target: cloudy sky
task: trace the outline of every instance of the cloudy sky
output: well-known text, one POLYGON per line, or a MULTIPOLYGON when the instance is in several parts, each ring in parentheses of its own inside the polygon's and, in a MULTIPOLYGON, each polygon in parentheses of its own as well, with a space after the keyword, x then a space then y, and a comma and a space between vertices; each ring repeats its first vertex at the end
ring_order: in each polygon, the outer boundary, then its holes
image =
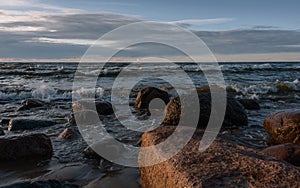
MULTIPOLYGON (((123 25, 141 21, 155 21, 176 24, 192 31, 204 41, 219 61, 300 61, 300 13, 299 9, 300 5, 299 0, 254 0, 250 1, 232 0, 207 0, 202 1, 198 0, 181 1, 177 0, 144 1, 138 0, 109 0, 53 0, 49 1, 35 0, 0 0, 0 61, 78 61, 93 42, 104 34, 123 25)), ((146 49, 168 54, 171 51, 153 47, 146 49)), ((124 59, 130 60, 130 53, 123 53, 124 59)), ((110 47, 115 41, 107 41, 105 45, 110 47)), ((136 48, 131 53, 139 53, 136 48)))

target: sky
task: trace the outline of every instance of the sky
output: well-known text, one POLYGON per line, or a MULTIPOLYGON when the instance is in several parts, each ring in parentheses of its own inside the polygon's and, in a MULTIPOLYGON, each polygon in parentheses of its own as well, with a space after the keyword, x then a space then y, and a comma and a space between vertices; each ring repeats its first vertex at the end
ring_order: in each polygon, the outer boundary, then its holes
MULTIPOLYGON (((78 61, 94 41, 106 33, 121 26, 132 23, 143 21, 154 21, 178 25, 191 31, 203 40, 219 61, 300 61, 300 10, 300 1, 294 0, 254 0, 250 1, 238 0, 211 0, 207 1, 195 0, 184 1, 176 0, 154 0, 150 1, 134 0, 123 1, 119 0, 104 1, 98 0, 51 0, 47 1, 37 0, 0 0, 0 61, 78 61)), ((130 60, 132 54, 141 53, 142 48, 137 47, 129 53, 121 53, 124 60, 130 60)), ((152 50, 159 55, 166 54, 171 55, 169 51, 149 45, 147 50, 152 50)), ((113 47, 114 43, 120 41, 108 41, 105 47, 113 47)))

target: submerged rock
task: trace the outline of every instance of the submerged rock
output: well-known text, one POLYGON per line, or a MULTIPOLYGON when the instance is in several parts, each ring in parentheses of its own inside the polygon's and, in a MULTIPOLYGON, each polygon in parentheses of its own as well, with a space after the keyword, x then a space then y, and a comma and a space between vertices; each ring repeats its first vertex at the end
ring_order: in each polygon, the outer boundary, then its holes
POLYGON ((12 185, 3 186, 3 188, 79 188, 79 186, 65 182, 57 180, 48 180, 44 181, 28 181, 11 184, 12 185))
MULTIPOLYGON (((141 183, 143 187, 151 188, 168 187, 255 187, 300 187, 300 171, 294 166, 282 161, 266 156, 246 147, 238 145, 233 142, 228 140, 224 137, 220 136, 203 152, 199 152, 199 145, 203 132, 198 130, 188 144, 174 156, 163 162, 152 166, 140 167, 141 177, 141 183)), ((153 131, 144 133, 142 137, 142 147, 148 147, 162 142, 173 133, 175 127, 161 127, 153 131)), ((140 154, 139 162, 151 160, 160 156, 165 156, 161 150, 155 149, 153 153, 146 155, 140 154)), ((177 143, 171 143, 170 146, 164 146, 165 150, 176 148, 177 143)), ((178 138, 178 141, 183 138, 178 138)))
POLYGON ((34 133, 36 134, 18 135, 0 137, 0 161, 15 160, 29 159, 50 158, 52 155, 53 150, 50 138, 46 135, 44 134, 34 133))
POLYGON ((18 110, 18 111, 27 110, 34 108, 41 107, 45 105, 45 102, 41 100, 37 99, 28 99, 21 102, 21 104, 22 105, 18 110))
POLYGON ((80 100, 82 101, 77 101, 72 104, 72 108, 73 112, 76 112, 84 110, 91 110, 95 109, 95 106, 99 115, 109 115, 113 113, 114 111, 112 106, 111 103, 110 103, 106 101, 96 101, 96 102, 92 100, 80 100))
MULTIPOLYGON (((225 115, 223 123, 223 126, 226 127, 235 126, 233 125, 240 126, 247 125, 248 123, 247 115, 245 110, 241 104, 233 97, 231 96, 227 96, 227 103, 225 115)), ((210 117, 211 111, 211 98, 210 93, 202 93, 198 94, 200 105, 200 112, 199 117, 198 128, 205 128, 207 125, 210 117)), ((163 122, 164 125, 178 125, 181 115, 181 107, 180 100, 177 96, 177 98, 171 100, 168 104, 166 108, 165 114, 165 118, 163 122)), ((190 107, 186 106, 183 108, 193 109, 193 106, 190 107)))
POLYGON ((285 144, 283 144, 269 147, 265 149, 264 149, 260 152, 263 153, 267 155, 272 156, 278 159, 284 160, 288 162, 297 166, 300 166, 300 145, 289 143, 285 144))
POLYGON ((255 100, 251 99, 239 99, 238 101, 243 105, 245 109, 252 110, 259 110, 260 108, 260 107, 259 103, 255 100))
POLYGON ((264 121, 264 127, 271 137, 274 143, 277 144, 291 143, 300 144, 300 111, 299 109, 296 109, 292 110, 286 110, 275 112, 267 116, 265 120, 264 121))
POLYGON ((148 109, 150 101, 155 98, 159 98, 163 100, 165 103, 166 104, 170 101, 169 96, 167 92, 157 88, 153 87, 148 87, 143 89, 138 93, 135 104, 135 107, 139 109, 148 109))
POLYGON ((30 119, 11 119, 8 126, 8 131, 26 130, 51 126, 57 124, 56 122, 48 120, 44 120, 30 119))

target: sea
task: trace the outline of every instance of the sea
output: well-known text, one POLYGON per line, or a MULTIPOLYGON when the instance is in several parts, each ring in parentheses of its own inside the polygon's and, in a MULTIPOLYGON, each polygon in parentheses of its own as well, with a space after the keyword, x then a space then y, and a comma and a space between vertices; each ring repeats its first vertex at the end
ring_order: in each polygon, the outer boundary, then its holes
MULTIPOLYGON (((79 63, 33 63, 0 63, 0 119, 26 118, 31 119, 49 119, 59 123, 54 126, 35 130, 16 132, 20 134, 35 132, 42 132, 51 137, 54 150, 52 159, 35 163, 10 163, 0 164, 0 186, 12 182, 41 177, 52 177, 50 173, 56 172, 65 167, 75 165, 77 170, 90 163, 92 163, 83 156, 82 151, 88 145, 84 144, 84 140, 66 141, 57 138, 58 134, 64 130, 72 110, 72 101, 75 96, 86 96, 98 98, 102 100, 110 101, 110 96, 113 84, 121 71, 132 63, 111 63, 107 65, 103 65, 100 72, 93 63, 84 63, 84 69, 80 69, 79 63), (47 103, 47 107, 21 111, 17 111, 22 101, 30 98, 39 99, 47 103), (85 83, 95 78, 97 76, 97 83, 95 88, 87 88, 85 83), (74 86, 74 78, 75 74, 83 77, 82 86, 78 85, 74 86)), ((250 63, 219 63, 226 86, 237 92, 235 97, 239 99, 253 99, 257 101, 261 108, 257 110, 246 110, 249 122, 248 126, 236 127, 232 132, 240 144, 256 149, 260 149, 267 146, 268 135, 263 128, 263 121, 268 114, 278 110, 300 108, 300 62, 252 62, 250 63)), ((179 69, 184 70, 197 88, 207 85, 206 76, 196 63, 176 63, 176 65, 158 65, 147 67, 132 66, 128 70, 134 75, 136 70, 147 69, 166 72, 179 69)), ((126 143, 135 144, 139 141, 141 134, 124 128, 117 120, 112 122, 106 122, 107 131, 117 136, 119 140, 126 143)), ((130 91, 129 104, 133 104, 138 91, 143 88, 150 86, 154 86, 169 92, 171 96, 176 96, 174 86, 160 79, 150 78, 145 78, 130 91)), ((100 174, 107 174, 122 170, 124 178, 128 172, 121 167, 113 164, 108 165, 96 164, 100 174)), ((129 121, 135 121, 137 117, 133 114, 129 117, 125 117, 129 121)), ((81 175, 76 181, 83 182, 88 180, 81 175)), ((118 181, 121 175, 113 175, 109 178, 114 178, 118 181)), ((179 79, 175 74, 173 79, 179 79)), ((5 131, 6 134, 16 134, 5 131)), ((138 178, 138 170, 135 174, 138 178)), ((125 102, 120 99, 120 103, 125 102)))

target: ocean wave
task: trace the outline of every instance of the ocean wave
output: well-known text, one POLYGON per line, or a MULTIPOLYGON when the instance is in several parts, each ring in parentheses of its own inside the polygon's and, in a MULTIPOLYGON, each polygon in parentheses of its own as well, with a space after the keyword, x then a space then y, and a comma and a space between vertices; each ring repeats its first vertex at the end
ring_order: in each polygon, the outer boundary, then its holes
POLYGON ((277 80, 273 83, 265 84, 259 84, 244 86, 243 86, 235 84, 228 85, 236 91, 249 98, 257 99, 264 95, 269 95, 269 94, 273 95, 280 94, 289 94, 289 93, 293 94, 300 91, 300 82, 297 78, 293 81, 281 81, 277 80))
POLYGON ((96 98, 94 97, 98 98, 102 97, 104 92, 104 89, 100 87, 94 89, 80 88, 73 91, 72 92, 74 98, 96 98))
POLYGON ((0 91, 0 100, 3 101, 19 100, 23 100, 24 99, 29 98, 31 97, 31 93, 29 92, 12 93, 7 93, 3 92, 0 91))

